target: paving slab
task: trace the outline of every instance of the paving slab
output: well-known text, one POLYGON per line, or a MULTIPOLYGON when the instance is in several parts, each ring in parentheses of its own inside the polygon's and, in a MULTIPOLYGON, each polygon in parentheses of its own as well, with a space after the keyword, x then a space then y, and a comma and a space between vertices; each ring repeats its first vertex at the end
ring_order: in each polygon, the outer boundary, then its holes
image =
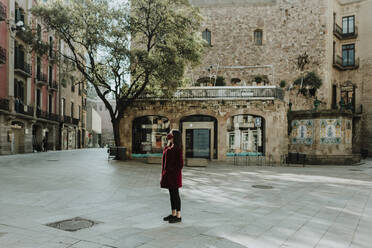
POLYGON ((326 247, 370 248, 372 243, 372 160, 368 159, 358 166, 317 166, 295 167, 234 166, 229 164, 211 162, 207 167, 185 167, 183 171, 183 187, 180 191, 182 202, 182 223, 172 225, 161 219, 170 213, 169 192, 159 187, 161 165, 144 163, 133 161, 119 161, 107 160, 107 154, 105 149, 76 150, 27 154, 0 157, 0 247, 9 248, 159 248, 167 247, 188 248, 236 248, 251 247, 255 248, 326 247), (55 229, 46 224, 72 219, 78 217, 98 222, 94 226, 71 232, 55 229))

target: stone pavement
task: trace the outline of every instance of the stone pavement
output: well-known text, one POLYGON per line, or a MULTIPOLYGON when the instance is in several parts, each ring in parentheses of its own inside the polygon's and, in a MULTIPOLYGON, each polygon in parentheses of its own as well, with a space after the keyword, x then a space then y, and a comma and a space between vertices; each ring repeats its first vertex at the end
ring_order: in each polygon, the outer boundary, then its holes
POLYGON ((181 191, 183 222, 178 224, 169 224, 162 221, 162 217, 169 214, 169 203, 168 192, 159 188, 160 166, 133 162, 108 161, 106 151, 102 149, 91 149, 57 152, 53 152, 0 157, 0 248, 7 248, 129 248, 133 247, 150 248, 185 248, 206 247, 210 248, 275 247, 287 248, 292 247, 306 247, 329 248, 333 247, 372 248, 372 160, 366 160, 363 165, 350 167, 343 166, 281 167, 237 167, 221 164, 213 164, 206 168, 184 168, 184 186, 181 191), (100 222, 92 227, 72 232, 65 231, 46 226, 50 223, 73 218, 78 217, 100 222), (253 185, 273 186, 272 189, 253 188, 253 185))

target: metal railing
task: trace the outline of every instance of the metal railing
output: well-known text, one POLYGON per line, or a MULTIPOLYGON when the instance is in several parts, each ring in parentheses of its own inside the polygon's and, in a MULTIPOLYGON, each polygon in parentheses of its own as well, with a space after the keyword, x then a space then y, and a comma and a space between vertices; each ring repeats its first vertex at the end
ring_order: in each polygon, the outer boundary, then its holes
POLYGON ((5 48, 1 47, 0 48, 0 64, 5 64, 6 62, 6 56, 7 58, 6 54, 7 50, 5 48))
POLYGON ((15 110, 18 113, 30 116, 33 116, 34 114, 34 108, 31 106, 26 105, 19 101, 20 100, 15 100, 14 104, 15 110))
POLYGON ((72 119, 72 124, 77 125, 79 124, 79 119, 73 118, 72 119))
POLYGON ((54 80, 51 82, 49 82, 49 90, 58 90, 58 83, 54 80))
POLYGON ((63 119, 64 122, 67 123, 71 123, 72 121, 71 117, 69 116, 64 116, 63 119))
POLYGON ((0 109, 8 111, 10 110, 9 105, 9 100, 4 98, 0 98, 0 109))
POLYGON ((353 32, 349 32, 347 33, 343 32, 343 29, 338 24, 334 23, 334 27, 333 31, 335 36, 339 38, 341 40, 348 39, 352 39, 357 37, 358 35, 358 30, 357 26, 354 26, 353 32))
POLYGON ((349 61, 345 60, 344 61, 342 57, 338 55, 334 55, 334 57, 333 66, 340 70, 349 70, 358 69, 359 67, 359 58, 355 58, 354 61, 349 61))
MULTIPOLYGON (((266 100, 283 99, 284 95, 284 91, 276 86, 243 86, 239 87, 229 86, 223 86, 221 87, 195 87, 181 88, 175 91, 174 97, 178 100, 229 100, 252 99, 258 99, 266 100)), ((139 99, 166 99, 166 97, 160 97, 145 93, 140 96, 139 99)))
POLYGON ((20 70, 21 72, 29 77, 31 76, 31 68, 30 64, 27 63, 23 61, 19 61, 15 60, 15 70, 20 70))
POLYGON ((59 115, 52 113, 40 110, 41 109, 37 109, 36 112, 36 116, 37 118, 41 118, 44 119, 58 122, 59 120, 59 115))
POLYGON ((47 83, 47 75, 43 73, 39 72, 38 71, 36 78, 39 83, 47 83))

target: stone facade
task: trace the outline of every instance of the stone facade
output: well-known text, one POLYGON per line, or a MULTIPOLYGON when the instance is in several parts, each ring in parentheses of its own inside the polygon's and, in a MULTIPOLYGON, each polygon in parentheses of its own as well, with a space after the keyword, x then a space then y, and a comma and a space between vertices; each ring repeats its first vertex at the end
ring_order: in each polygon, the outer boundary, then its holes
MULTIPOLYGON (((215 109, 223 109, 230 117, 238 113, 253 114, 264 117, 266 121, 266 155, 272 155, 277 159, 293 148, 288 142, 291 137, 284 131, 288 125, 287 112, 300 110, 309 111, 314 109, 315 96, 304 96, 298 93, 299 86, 294 85, 294 80, 309 72, 315 72, 323 82, 316 95, 320 103, 319 109, 323 111, 332 108, 350 108, 353 113, 346 121, 352 121, 351 142, 341 148, 337 143, 335 150, 313 148, 315 153, 320 152, 324 156, 345 152, 349 154, 359 152, 361 147, 371 150, 371 127, 370 88, 372 52, 370 44, 372 37, 371 21, 372 0, 315 0, 309 1, 295 0, 291 1, 285 0, 190 0, 191 4, 199 7, 203 20, 200 34, 208 43, 200 66, 188 70, 185 76, 190 86, 210 86, 212 90, 218 76, 224 77, 227 86, 238 86, 259 88, 265 85, 282 86, 285 93, 283 101, 275 100, 273 108, 266 104, 264 100, 247 99, 244 104, 239 103, 240 100, 232 101, 225 105, 221 105, 221 101, 211 101, 207 98, 202 101, 191 101, 176 100, 177 104, 172 102, 133 106, 134 113, 123 118, 122 125, 122 134, 123 144, 131 153, 132 123, 135 117, 150 115, 158 115, 168 117, 174 128, 178 128, 181 116, 196 114, 213 116, 217 119, 219 130, 226 130, 225 121, 215 109), (355 44, 355 64, 348 66, 341 64, 337 55, 342 56, 342 46, 346 44, 355 44), (355 24, 358 28, 357 36, 341 33, 337 26, 342 26, 342 17, 355 15, 355 24), (301 71, 298 65, 298 57, 306 53, 309 61, 301 71), (344 102, 345 90, 354 89, 354 93, 348 93, 348 101, 354 103, 354 107, 344 102), (257 76, 266 79, 260 83, 256 80, 257 76), (258 112, 254 107, 257 103, 262 109, 258 112), (201 83, 203 78, 209 78, 208 83, 201 83), (278 140, 269 139, 274 135, 278 140)), ((218 159, 222 160, 226 159, 226 136, 224 131, 218 141, 218 159)), ((332 125, 334 119, 326 119, 305 124, 315 128, 332 125)), ((309 139, 297 139, 299 146, 320 143, 320 137, 309 139)), ((340 137, 323 137, 322 142, 340 142, 340 137)))
POLYGON ((128 153, 132 154, 132 136, 133 122, 136 118, 155 114, 169 119, 170 125, 170 129, 180 129, 180 122, 183 117, 198 115, 210 116, 217 119, 217 144, 216 159, 221 160, 226 160, 228 149, 226 134, 227 132, 228 119, 233 116, 248 114, 262 117, 265 121, 265 137, 263 142, 265 143, 265 155, 272 156, 275 162, 279 163, 281 155, 287 153, 288 147, 287 131, 286 108, 284 103, 280 100, 272 101, 253 101, 242 100, 238 101, 175 101, 171 102, 167 101, 142 102, 138 102, 132 107, 138 111, 132 111, 123 117, 121 124, 121 135, 122 145, 128 148, 128 153))

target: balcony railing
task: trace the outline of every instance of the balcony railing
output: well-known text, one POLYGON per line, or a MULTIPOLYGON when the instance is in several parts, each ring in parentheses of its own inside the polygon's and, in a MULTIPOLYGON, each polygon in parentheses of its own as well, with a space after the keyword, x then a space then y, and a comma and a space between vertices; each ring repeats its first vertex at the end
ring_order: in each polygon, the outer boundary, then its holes
MULTIPOLYGON (((181 88, 176 91, 174 95, 175 99, 180 100, 266 100, 283 99, 284 95, 284 91, 276 86, 243 86, 239 87, 229 86, 223 86, 221 87, 197 87, 181 88)), ((144 100, 158 99, 162 99, 166 100, 166 97, 160 97, 154 96, 150 94, 143 94, 138 98, 144 100)))
POLYGON ((57 91, 58 89, 58 84, 54 79, 53 81, 49 83, 49 88, 48 86, 49 90, 52 90, 57 91))
POLYGON ((36 114, 37 118, 41 118, 44 119, 58 122, 59 120, 59 115, 52 113, 46 112, 39 109, 37 109, 36 114))
POLYGON ((79 124, 79 119, 73 118, 72 119, 72 124, 77 125, 79 124))
POLYGON ((27 63, 23 61, 17 61, 16 59, 15 64, 15 72, 18 72, 27 77, 31 77, 31 68, 30 64, 27 63))
POLYGON ((37 80, 37 84, 47 84, 47 75, 43 73, 37 73, 36 80, 37 80))
POLYGON ((344 33, 343 30, 338 24, 334 23, 334 28, 333 32, 336 37, 341 40, 349 39, 353 39, 357 37, 358 35, 358 30, 357 26, 354 26, 354 28, 353 32, 344 33))
POLYGON ((357 58, 353 61, 349 61, 343 60, 342 56, 336 55, 334 57, 333 65, 336 69, 341 70, 354 70, 359 68, 359 58, 357 58))
POLYGON ((25 105, 21 102, 17 100, 15 100, 14 105, 15 103, 14 107, 15 105, 15 111, 18 113, 30 116, 33 116, 34 114, 34 108, 31 106, 25 105))
POLYGON ((0 3, 0 21, 5 21, 7 16, 6 12, 6 8, 4 4, 1 2, 0 3))
POLYGON ((4 98, 0 98, 0 109, 3 110, 8 111, 10 110, 9 105, 9 100, 4 98))
POLYGON ((70 116, 64 116, 63 120, 65 124, 66 123, 71 123, 72 121, 72 120, 70 116))
POLYGON ((56 51, 54 50, 49 50, 48 55, 49 55, 49 59, 50 61, 54 61, 54 62, 58 60, 58 55, 56 51))
POLYGON ((6 62, 6 49, 2 47, 0 47, 0 64, 5 64, 6 62))

